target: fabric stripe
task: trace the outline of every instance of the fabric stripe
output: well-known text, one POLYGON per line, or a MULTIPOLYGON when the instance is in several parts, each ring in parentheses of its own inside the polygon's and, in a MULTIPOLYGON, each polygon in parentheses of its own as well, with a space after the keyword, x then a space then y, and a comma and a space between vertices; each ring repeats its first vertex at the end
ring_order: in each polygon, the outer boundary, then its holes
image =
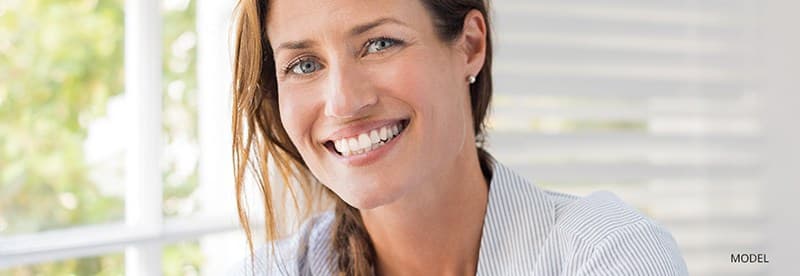
MULTIPOLYGON (((609 192, 596 192, 584 197, 579 197, 540 189, 498 162, 495 162, 493 179, 490 184, 489 196, 480 249, 477 276, 510 275, 688 275, 687 269, 676 242, 665 228, 645 216, 609 192)), ((255 271, 250 271, 249 257, 235 267, 230 275, 336 275, 336 256, 332 249, 331 228, 334 221, 333 211, 328 211, 312 219, 297 233, 289 239, 276 243, 275 254, 270 254, 267 246, 257 251, 255 271)))

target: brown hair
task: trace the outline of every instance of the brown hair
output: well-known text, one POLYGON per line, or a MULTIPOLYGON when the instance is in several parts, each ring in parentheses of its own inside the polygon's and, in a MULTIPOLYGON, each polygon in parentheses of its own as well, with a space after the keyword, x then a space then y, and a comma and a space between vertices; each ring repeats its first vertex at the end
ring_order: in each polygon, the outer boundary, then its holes
MULTIPOLYGON (((266 236, 267 241, 273 242, 281 236, 278 227, 279 218, 275 211, 282 197, 273 193, 275 188, 284 188, 298 213, 298 221, 303 221, 316 211, 324 209, 328 198, 335 202, 335 223, 333 229, 333 246, 338 258, 339 273, 345 275, 372 275, 376 256, 359 211, 342 200, 313 177, 297 149, 290 140, 280 120, 274 58, 266 30, 266 18, 269 4, 267 0, 240 0, 237 6, 236 18, 232 116, 234 176, 239 218, 247 236, 248 245, 253 259, 253 242, 244 189, 246 173, 250 173, 256 182, 263 201, 266 236), (283 182, 275 187, 271 184, 269 169, 277 170, 283 182), (299 207, 298 198, 303 198, 303 208, 299 207)), ((491 157, 483 148, 485 132, 485 119, 492 94, 492 78, 491 74, 492 46, 489 32, 487 32, 485 61, 475 83, 470 86, 470 97, 476 143, 481 169, 486 179, 492 179, 491 157)), ((482 0, 420 0, 433 20, 437 34, 442 41, 451 43, 462 33, 465 16, 472 10, 478 10, 484 15, 487 30, 491 30, 489 23, 488 4, 482 0)))

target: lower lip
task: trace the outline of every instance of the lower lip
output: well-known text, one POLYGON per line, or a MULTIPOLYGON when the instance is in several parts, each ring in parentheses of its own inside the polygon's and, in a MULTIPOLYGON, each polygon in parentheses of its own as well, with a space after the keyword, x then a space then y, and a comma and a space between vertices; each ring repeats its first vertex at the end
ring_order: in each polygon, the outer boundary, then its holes
POLYGON ((388 153, 393 148, 397 141, 403 138, 410 125, 410 122, 401 133, 385 144, 379 148, 363 154, 347 156, 347 157, 337 154, 339 153, 331 152, 334 156, 345 162, 347 165, 356 167, 369 165, 377 161, 388 153))

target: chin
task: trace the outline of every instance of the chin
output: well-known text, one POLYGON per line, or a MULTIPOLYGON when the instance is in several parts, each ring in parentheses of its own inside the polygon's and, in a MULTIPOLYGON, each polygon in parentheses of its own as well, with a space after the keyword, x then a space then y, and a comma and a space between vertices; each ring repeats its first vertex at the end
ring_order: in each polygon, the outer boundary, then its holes
POLYGON ((372 187, 372 189, 364 189, 365 186, 360 186, 356 185, 357 189, 345 194, 338 194, 340 198, 351 206, 360 210, 368 210, 380 207, 394 202, 397 198, 396 191, 391 191, 385 187, 372 187))
POLYGON ((381 200, 377 200, 372 198, 357 198, 349 200, 345 200, 349 205, 357 209, 362 210, 369 210, 385 205, 381 200))
POLYGON ((360 195, 342 197, 340 196, 343 200, 351 206, 357 209, 362 210, 368 210, 380 207, 391 202, 385 198, 385 195, 375 194, 362 194, 360 195))

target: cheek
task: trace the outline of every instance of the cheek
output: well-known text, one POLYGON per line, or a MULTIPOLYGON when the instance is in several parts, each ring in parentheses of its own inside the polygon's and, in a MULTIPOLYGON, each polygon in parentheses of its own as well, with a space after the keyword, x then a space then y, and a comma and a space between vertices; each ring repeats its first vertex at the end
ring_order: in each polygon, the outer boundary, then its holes
POLYGON ((309 102, 307 97, 303 97, 298 94, 285 93, 279 97, 279 110, 282 124, 293 144, 297 147, 301 154, 305 154, 308 150, 310 139, 310 131, 314 121, 311 112, 308 112, 312 103, 309 102))
POLYGON ((408 105, 416 117, 417 123, 420 130, 419 134, 425 152, 436 151, 443 154, 455 151, 459 144, 453 142, 458 142, 464 139, 465 124, 471 124, 471 118, 465 114, 465 109, 469 109, 469 101, 467 88, 458 85, 458 76, 447 58, 441 56, 420 54, 415 57, 399 58, 394 62, 384 67, 382 71, 373 73, 376 83, 380 83, 387 91, 391 91, 392 97, 408 105))
POLYGON ((441 76, 446 73, 439 71, 440 67, 433 63, 428 55, 417 52, 400 57, 394 58, 394 61, 372 69, 369 75, 373 84, 377 85, 380 90, 389 92, 389 97, 401 102, 411 108, 416 115, 432 114, 441 102, 440 86, 438 82, 442 82, 441 76))
POLYGON ((461 99, 465 96, 456 88, 453 67, 448 65, 450 60, 439 56, 429 56, 414 59, 409 59, 402 69, 404 74, 398 74, 397 78, 402 82, 403 86, 398 92, 412 104, 416 111, 423 115, 425 121, 433 127, 444 130, 458 126, 455 120, 460 120, 461 99))

